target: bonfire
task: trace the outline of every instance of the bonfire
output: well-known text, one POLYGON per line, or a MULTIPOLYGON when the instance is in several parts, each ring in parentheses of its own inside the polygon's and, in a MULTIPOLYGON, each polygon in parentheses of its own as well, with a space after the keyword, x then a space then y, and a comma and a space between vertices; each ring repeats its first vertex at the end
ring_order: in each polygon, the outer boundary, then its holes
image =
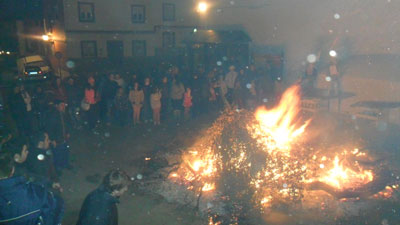
MULTIPOLYGON (((198 198, 212 194, 219 201, 224 202, 224 206, 230 217, 228 224, 247 223, 245 218, 252 217, 257 213, 262 214, 275 207, 301 205, 304 200, 305 193, 315 190, 322 191, 338 199, 368 197, 377 193, 386 186, 374 185, 377 180, 376 172, 370 168, 366 168, 360 163, 367 153, 362 151, 358 148, 342 146, 335 149, 317 149, 309 145, 304 138, 307 134, 307 128, 312 120, 301 118, 300 107, 300 86, 292 86, 283 94, 279 103, 274 108, 268 109, 264 107, 257 109, 255 113, 243 110, 229 111, 220 116, 201 138, 182 155, 182 161, 178 168, 168 176, 169 180, 195 193, 198 198)), ((210 217, 209 224, 219 224, 214 219, 210 217)))

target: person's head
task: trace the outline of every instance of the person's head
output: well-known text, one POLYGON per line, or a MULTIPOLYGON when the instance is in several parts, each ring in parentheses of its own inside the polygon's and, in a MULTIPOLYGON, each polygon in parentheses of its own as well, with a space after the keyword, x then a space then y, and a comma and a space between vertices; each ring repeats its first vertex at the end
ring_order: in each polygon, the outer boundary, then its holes
POLYGON ((3 179, 5 179, 13 176, 14 172, 14 161, 11 154, 7 153, 0 153, 0 180, 3 179))
POLYGON ((68 80, 68 84, 70 85, 74 85, 74 80, 71 76, 68 80))
POLYGON ((112 80, 111 81, 115 79, 114 74, 109 74, 108 78, 110 79, 108 80, 112 80))
POLYGON ((56 108, 59 112, 65 112, 65 108, 66 106, 65 102, 61 101, 56 101, 54 104, 56 108))
POLYGON ((121 78, 120 74, 116 74, 115 77, 115 79, 118 79, 116 80, 120 79, 121 79, 121 78))
POLYGON ((191 93, 191 89, 192 88, 188 87, 186 88, 186 92, 190 94, 191 93))
POLYGON ((135 72, 132 76, 133 79, 137 79, 137 74, 135 72))
POLYGON ((49 135, 45 132, 40 132, 34 137, 33 142, 34 146, 35 146, 40 149, 48 149, 50 146, 50 142, 49 135))
POLYGON ((150 85, 150 79, 151 78, 147 77, 146 76, 144 84, 146 85, 150 85))
POLYGON ((162 80, 162 83, 166 84, 167 82, 168 84, 168 80, 167 76, 164 76, 162 80))
POLYGON ((95 80, 93 76, 91 76, 88 78, 88 82, 90 86, 94 86, 95 84, 95 80))
POLYGON ((140 83, 136 82, 134 84, 134 90, 139 90, 139 84, 140 83))
POLYGON ((14 86, 14 94, 18 94, 20 91, 20 86, 16 86, 15 88, 14 86))
POLYGON ((244 75, 245 73, 244 69, 240 69, 239 73, 240 75, 244 75))
POLYGON ((235 71, 235 66, 231 65, 229 68, 230 71, 235 71))
POLYGON ((128 187, 130 183, 130 179, 128 175, 124 171, 120 170, 112 170, 103 178, 103 182, 102 184, 106 191, 115 197, 119 197, 123 195, 128 189, 128 187))

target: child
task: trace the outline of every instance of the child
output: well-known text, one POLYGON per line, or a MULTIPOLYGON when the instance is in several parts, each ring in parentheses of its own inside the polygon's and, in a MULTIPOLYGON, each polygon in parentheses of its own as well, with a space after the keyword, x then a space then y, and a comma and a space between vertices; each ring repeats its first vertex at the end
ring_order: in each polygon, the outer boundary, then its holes
POLYGON ((186 92, 184 94, 183 107, 184 105, 184 116, 185 120, 188 120, 190 116, 190 110, 192 106, 192 101, 191 90, 190 88, 186 88, 186 92))
POLYGON ((161 99, 162 95, 159 89, 157 88, 155 88, 152 93, 150 97, 150 101, 151 107, 153 111, 153 119, 154 125, 160 125, 160 117, 161 103, 161 99))
POLYGON ((136 82, 134 85, 134 89, 129 92, 129 101, 131 102, 133 109, 133 119, 134 125, 135 125, 140 122, 140 112, 143 104, 144 98, 144 94, 142 89, 140 89, 139 84, 136 82))

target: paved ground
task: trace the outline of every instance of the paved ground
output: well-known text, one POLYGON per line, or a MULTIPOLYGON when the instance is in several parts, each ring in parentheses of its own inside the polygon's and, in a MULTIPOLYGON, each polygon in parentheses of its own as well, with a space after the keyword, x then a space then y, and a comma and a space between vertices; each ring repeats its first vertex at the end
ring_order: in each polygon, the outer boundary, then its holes
MULTIPOLYGON (((87 131, 75 131, 72 135, 71 149, 73 158, 74 171, 65 171, 61 179, 64 190, 63 196, 66 203, 66 211, 64 224, 69 225, 76 222, 81 205, 86 195, 98 186, 99 178, 112 168, 121 168, 125 170, 130 174, 134 175, 141 172, 137 162, 144 159, 146 155, 153 151, 163 150, 163 146, 178 138, 183 141, 178 141, 180 146, 190 145, 190 139, 185 140, 189 143, 184 143, 185 137, 189 135, 193 136, 198 130, 209 125, 213 120, 213 116, 207 115, 176 127, 172 124, 155 127, 152 125, 141 125, 135 128, 129 127, 122 128, 113 126, 99 129, 100 134, 96 135, 87 131), (110 138, 105 137, 105 132, 110 132, 110 138)), ((205 224, 204 219, 198 216, 194 210, 190 208, 183 208, 176 205, 165 202, 161 197, 150 194, 134 193, 130 192, 123 196, 119 205, 119 213, 120 225, 162 225, 195 224, 205 224)))

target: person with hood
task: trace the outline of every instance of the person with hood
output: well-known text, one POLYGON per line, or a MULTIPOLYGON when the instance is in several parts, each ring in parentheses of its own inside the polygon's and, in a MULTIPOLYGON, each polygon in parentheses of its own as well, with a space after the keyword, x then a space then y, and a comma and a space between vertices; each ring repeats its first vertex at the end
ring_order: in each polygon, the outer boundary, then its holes
POLYGON ((118 212, 117 205, 119 202, 119 197, 123 195, 128 189, 130 183, 130 179, 128 175, 123 171, 119 170, 112 170, 104 177, 101 185, 95 190, 90 193, 85 199, 81 208, 77 225, 118 225, 118 212))
POLYGON ((14 166, 14 161, 11 155, 9 154, 0 153, 0 224, 15 225, 60 225, 61 223, 64 212, 64 203, 62 199, 51 192, 44 186, 35 183, 29 182, 22 176, 14 176, 15 167, 14 166))

